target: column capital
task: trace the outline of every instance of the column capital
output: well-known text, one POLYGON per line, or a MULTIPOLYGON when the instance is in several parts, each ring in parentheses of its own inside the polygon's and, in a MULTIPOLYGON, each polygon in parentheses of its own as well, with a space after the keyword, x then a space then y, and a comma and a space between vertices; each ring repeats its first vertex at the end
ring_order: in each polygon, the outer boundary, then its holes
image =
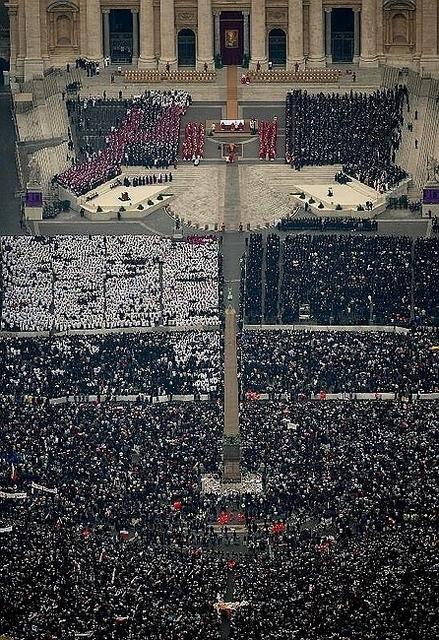
POLYGON ((325 14, 326 13, 332 13, 333 7, 324 7, 325 14))
POLYGON ((135 8, 133 9, 131 9, 131 13, 133 14, 137 14, 139 13, 139 9, 135 8))
POLYGON ((245 17, 249 17, 250 13, 251 12, 247 9, 242 10, 241 12, 244 18, 245 17))
POLYGON ((352 10, 353 13, 360 13, 361 11, 361 7, 353 7, 352 10))
POLYGON ((106 8, 102 9, 101 10, 102 14, 110 14, 110 9, 106 8))

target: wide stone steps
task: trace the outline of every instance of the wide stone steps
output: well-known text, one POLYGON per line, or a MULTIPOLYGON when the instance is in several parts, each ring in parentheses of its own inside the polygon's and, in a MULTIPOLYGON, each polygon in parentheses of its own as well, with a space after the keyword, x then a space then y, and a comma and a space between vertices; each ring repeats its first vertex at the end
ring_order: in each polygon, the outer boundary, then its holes
POLYGON ((297 184, 328 184, 333 183, 335 174, 342 169, 342 165, 334 165, 318 167, 305 167, 299 171, 294 170, 288 165, 259 165, 259 169, 263 170, 269 183, 277 190, 283 193, 290 193, 294 191, 297 184))

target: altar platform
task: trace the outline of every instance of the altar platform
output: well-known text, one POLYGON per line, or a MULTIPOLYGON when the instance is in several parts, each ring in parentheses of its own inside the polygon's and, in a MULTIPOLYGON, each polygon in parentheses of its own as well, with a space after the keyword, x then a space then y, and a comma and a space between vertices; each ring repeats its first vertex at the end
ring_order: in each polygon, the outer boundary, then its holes
MULTIPOLYGON (((209 136, 213 124, 215 129, 213 136, 217 138, 218 137, 226 136, 228 137, 232 136, 236 137, 243 136, 247 136, 251 135, 250 120, 246 119, 238 119, 232 120, 225 119, 221 120, 206 120, 206 131, 209 136)), ((258 126, 258 121, 255 119, 256 131, 258 126)), ((257 135, 256 133, 252 135, 257 135)))
POLYGON ((81 196, 77 196, 65 188, 60 187, 60 200, 70 200, 70 208, 89 219, 100 221, 116 219, 120 214, 125 219, 142 219, 157 209, 162 208, 172 197, 172 181, 164 182, 164 175, 169 174, 169 170, 159 170, 151 171, 141 167, 123 168, 123 173, 118 177, 107 182, 81 196), (135 176, 149 176, 155 174, 157 178, 161 173, 163 181, 141 186, 125 186, 122 181, 128 176, 131 180, 135 176), (124 199, 123 194, 128 194, 128 199, 124 199))

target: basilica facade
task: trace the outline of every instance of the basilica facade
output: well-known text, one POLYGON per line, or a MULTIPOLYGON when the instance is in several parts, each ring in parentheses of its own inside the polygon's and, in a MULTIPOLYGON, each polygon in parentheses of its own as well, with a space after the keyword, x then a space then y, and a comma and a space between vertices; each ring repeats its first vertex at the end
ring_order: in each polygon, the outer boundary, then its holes
POLYGON ((289 68, 320 67, 333 63, 358 64, 362 66, 375 66, 381 63, 394 64, 428 70, 439 70, 439 21, 438 0, 8 0, 10 31, 10 69, 13 76, 26 80, 43 74, 45 69, 83 58, 98 61, 106 58, 117 64, 130 64, 142 67, 170 66, 197 67, 234 64, 265 67, 268 63, 289 68))

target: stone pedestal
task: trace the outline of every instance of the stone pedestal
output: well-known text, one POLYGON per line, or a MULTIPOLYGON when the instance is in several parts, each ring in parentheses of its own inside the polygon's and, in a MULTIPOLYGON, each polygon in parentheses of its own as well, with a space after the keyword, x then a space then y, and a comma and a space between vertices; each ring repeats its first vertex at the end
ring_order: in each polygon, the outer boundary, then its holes
POLYGON ((223 453, 223 482, 234 482, 238 483, 241 482, 241 475, 240 462, 241 458, 239 445, 225 445, 223 453))

